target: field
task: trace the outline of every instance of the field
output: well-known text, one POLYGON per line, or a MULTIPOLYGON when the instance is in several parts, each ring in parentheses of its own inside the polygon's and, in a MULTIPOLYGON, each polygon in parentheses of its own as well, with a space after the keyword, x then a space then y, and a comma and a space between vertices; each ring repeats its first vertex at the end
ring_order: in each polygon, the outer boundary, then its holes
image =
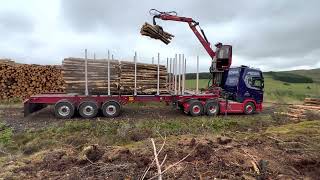
MULTIPOLYGON (((301 103, 303 98, 309 96, 319 96, 319 83, 286 83, 274 80, 270 77, 265 78, 265 93, 266 101, 263 112, 249 116, 243 115, 220 115, 216 117, 203 116, 199 117, 191 117, 176 109, 161 103, 154 103, 150 104, 136 103, 125 106, 120 117, 110 118, 99 117, 92 119, 84 119, 77 116, 70 120, 56 119, 53 114, 53 108, 49 107, 27 117, 23 117, 23 109, 21 104, 13 101, 0 105, 0 179, 154 179, 158 171, 154 161, 154 149, 150 138, 154 139, 164 179, 298 179, 317 179, 320 175, 320 114, 308 112, 305 118, 294 120, 278 112, 288 112, 288 103, 301 103)), ((188 80, 186 86, 192 90, 194 80, 188 80)), ((207 80, 200 80, 200 87, 206 87, 207 80)))

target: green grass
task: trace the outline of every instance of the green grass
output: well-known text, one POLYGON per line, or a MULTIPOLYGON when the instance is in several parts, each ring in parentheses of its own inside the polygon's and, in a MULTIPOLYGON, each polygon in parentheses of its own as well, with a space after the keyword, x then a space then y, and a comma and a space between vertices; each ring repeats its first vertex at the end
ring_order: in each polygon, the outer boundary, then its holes
MULTIPOLYGON (((306 97, 320 97, 320 83, 287 83, 279 81, 273 79, 269 76, 265 76, 265 91, 264 93, 265 101, 279 102, 283 102, 284 103, 301 101, 306 97)), ((195 89, 196 87, 196 80, 186 80, 186 88, 189 89, 195 89)), ((208 80, 206 79, 200 79, 199 82, 199 88, 206 88, 207 86, 208 80)))
POLYGON ((204 134, 208 133, 213 134, 229 131, 247 131, 247 129, 255 127, 266 127, 277 122, 270 115, 259 115, 255 116, 229 116, 225 118, 224 116, 219 116, 215 118, 205 116, 201 117, 187 117, 171 119, 158 119, 127 121, 129 120, 91 121, 83 120, 66 122, 61 125, 52 125, 46 128, 18 133, 19 134, 10 135, 10 141, 3 146, 9 151, 15 153, 21 152, 27 155, 50 148, 65 146, 72 146, 76 148, 81 148, 87 144, 114 145, 126 145, 152 137, 158 137, 160 133, 163 136, 172 136, 188 134, 204 134))
POLYGON ((4 146, 11 143, 12 141, 13 132, 12 128, 9 127, 4 124, 5 123, 0 122, 0 147, 3 146, 4 146))

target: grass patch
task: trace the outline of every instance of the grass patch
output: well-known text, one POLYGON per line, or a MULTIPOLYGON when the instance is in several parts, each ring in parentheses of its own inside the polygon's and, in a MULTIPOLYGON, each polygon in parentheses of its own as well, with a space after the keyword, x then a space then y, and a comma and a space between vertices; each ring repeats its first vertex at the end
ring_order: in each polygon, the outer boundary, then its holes
POLYGON ((81 148, 87 144, 116 145, 128 145, 134 142, 140 141, 150 137, 158 137, 159 133, 164 136, 191 134, 200 134, 207 133, 214 134, 229 131, 243 131, 259 129, 268 126, 274 122, 271 116, 264 115, 248 116, 239 116, 231 115, 227 117, 222 116, 214 117, 209 117, 205 116, 199 117, 181 117, 174 119, 140 120, 122 120, 94 121, 82 120, 65 122, 64 124, 50 126, 42 129, 23 132, 12 136, 12 143, 6 144, 6 148, 12 152, 21 152, 27 155, 32 154, 41 150, 65 145, 72 146, 76 148, 81 148))
POLYGON ((12 128, 5 125, 4 123, 0 122, 0 146, 4 146, 10 144, 12 141, 13 132, 12 128))

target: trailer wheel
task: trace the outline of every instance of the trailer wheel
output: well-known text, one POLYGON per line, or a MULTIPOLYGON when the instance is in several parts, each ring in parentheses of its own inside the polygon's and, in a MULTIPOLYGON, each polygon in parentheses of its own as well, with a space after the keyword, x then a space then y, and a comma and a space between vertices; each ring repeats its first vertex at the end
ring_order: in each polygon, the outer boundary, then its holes
POLYGON ((57 118, 64 119, 69 119, 73 117, 75 110, 75 109, 74 105, 70 102, 66 100, 65 101, 61 101, 56 103, 54 109, 55 115, 57 118))
POLYGON ((98 107, 96 103, 92 101, 85 101, 81 103, 78 110, 81 117, 82 116, 84 118, 93 118, 97 116, 98 112, 98 107))
POLYGON ((255 105, 253 104, 255 103, 249 102, 245 104, 244 109, 244 113, 248 115, 254 114, 256 109, 255 105))
POLYGON ((205 106, 206 114, 209 116, 216 116, 219 112, 219 103, 215 101, 208 101, 205 106))
POLYGON ((115 117, 119 116, 121 109, 121 107, 119 103, 115 101, 107 101, 109 102, 105 102, 102 106, 101 109, 103 113, 104 116, 107 117, 115 117))
POLYGON ((203 114, 203 106, 201 102, 196 100, 195 101, 191 101, 190 103, 189 112, 191 116, 199 116, 203 114))

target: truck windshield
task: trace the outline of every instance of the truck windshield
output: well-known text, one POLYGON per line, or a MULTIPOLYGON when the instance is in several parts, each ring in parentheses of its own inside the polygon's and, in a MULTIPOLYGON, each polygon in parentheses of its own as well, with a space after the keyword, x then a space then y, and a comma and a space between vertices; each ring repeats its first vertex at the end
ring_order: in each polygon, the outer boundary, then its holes
POLYGON ((264 87, 264 82, 263 77, 262 77, 260 72, 256 71, 248 71, 246 75, 245 76, 245 82, 247 86, 248 87, 252 89, 262 90, 264 87))
POLYGON ((240 73, 240 69, 238 68, 233 68, 235 69, 230 69, 228 73, 228 76, 226 81, 226 85, 229 86, 237 86, 237 85, 239 81, 240 73))

